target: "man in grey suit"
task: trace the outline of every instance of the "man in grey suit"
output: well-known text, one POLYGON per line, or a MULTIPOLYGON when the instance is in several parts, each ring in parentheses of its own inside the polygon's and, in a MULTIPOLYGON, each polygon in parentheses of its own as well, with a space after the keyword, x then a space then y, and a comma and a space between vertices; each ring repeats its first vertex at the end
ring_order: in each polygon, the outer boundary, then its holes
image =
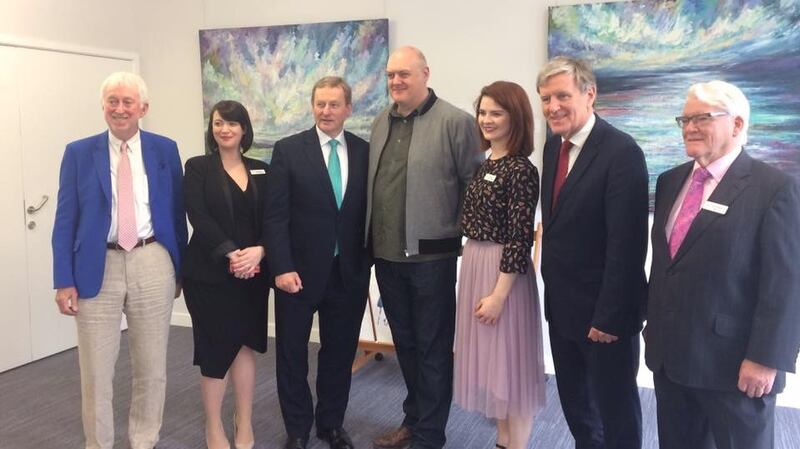
POLYGON ((662 449, 682 448, 757 449, 773 448, 775 399, 785 384, 785 372, 794 372, 800 339, 800 265, 800 188, 794 178, 749 156, 743 148, 747 138, 750 105, 740 89, 724 81, 695 84, 690 87, 682 116, 675 118, 682 130, 687 155, 694 159, 660 175, 657 184, 652 242, 653 252, 645 336, 647 366, 653 371, 657 399, 659 442, 662 449))

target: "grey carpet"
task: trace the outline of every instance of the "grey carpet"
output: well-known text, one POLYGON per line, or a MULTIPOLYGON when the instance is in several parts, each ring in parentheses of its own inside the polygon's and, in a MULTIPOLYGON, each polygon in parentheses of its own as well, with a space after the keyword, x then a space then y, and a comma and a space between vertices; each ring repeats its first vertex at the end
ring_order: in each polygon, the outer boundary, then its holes
MULTIPOLYGON (((80 410, 79 376, 76 350, 70 350, 13 370, 0 374, 0 449, 81 449, 83 443, 80 410)), ((198 369, 192 366, 192 338, 190 328, 172 327, 169 347, 168 382, 164 421, 159 449, 204 449, 203 413, 198 384, 198 369)), ((345 427, 352 437, 357 448, 371 449, 370 441, 377 434, 398 425, 402 418, 400 406, 405 390, 396 360, 391 356, 380 362, 371 362, 355 375, 345 427)), ((274 379, 274 342, 270 341, 268 354, 259 357, 254 410, 257 444, 258 449, 280 449, 285 439, 274 379)), ((536 419, 530 448, 538 449, 566 449, 575 447, 559 407, 554 379, 549 378, 547 389, 548 405, 536 419)), ((488 449, 494 447, 494 432, 492 424, 479 415, 467 412, 453 406, 447 430, 449 449, 488 449)), ((115 382, 115 418, 117 433, 115 448, 126 448, 127 411, 130 398, 130 370, 126 339, 124 333, 115 382)), ((776 449, 800 448, 800 410, 779 408, 776 419, 776 449)), ((652 390, 642 388, 641 393, 644 418, 644 449, 657 449, 655 419, 655 399, 652 390)), ((316 345, 312 345, 310 352, 311 383, 314 377, 316 345)), ((232 417, 233 404, 230 391, 224 407, 225 416, 232 417)), ((312 437, 308 449, 326 449, 327 445, 312 437)), ((229 436, 232 426, 229 421, 226 425, 229 436)))

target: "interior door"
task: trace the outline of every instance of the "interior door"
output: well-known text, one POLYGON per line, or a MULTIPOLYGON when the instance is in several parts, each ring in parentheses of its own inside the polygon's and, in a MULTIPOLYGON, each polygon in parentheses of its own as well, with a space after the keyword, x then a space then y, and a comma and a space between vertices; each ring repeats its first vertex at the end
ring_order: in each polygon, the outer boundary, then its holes
POLYGON ((0 191, 0 242, 3 250, 0 260, 0 283, 3 289, 3 311, 0 315, 0 334, 3 342, 0 346, 0 372, 30 361, 31 353, 30 313, 28 294, 27 263, 25 218, 23 201, 22 160, 20 145, 18 102, 18 87, 16 65, 19 51, 15 48, 0 46, 0 96, 4 104, 0 108, 0 151, 2 158, 0 165, 0 177, 3 181, 3 187, 0 191))
POLYGON ((0 172, 4 185, 0 192, 0 240, 3 250, 0 284, 4 287, 3 311, 0 315, 0 354, 0 372, 75 346, 77 342, 74 319, 61 315, 55 305, 52 278, 52 256, 50 243, 57 200, 59 168, 65 146, 68 142, 101 132, 107 128, 102 116, 100 84, 111 72, 123 70, 136 71, 136 55, 110 55, 85 49, 53 48, 46 46, 19 45, 3 40, 0 44, 0 98, 4 99, 0 112, 0 146, 3 156, 0 172))
POLYGON ((131 61, 63 52, 28 49, 20 54, 19 67, 24 70, 25 82, 20 84, 20 101, 21 133, 24 138, 21 144, 23 164, 23 184, 27 221, 28 285, 31 315, 32 355, 33 360, 73 347, 77 344, 74 320, 59 313, 55 304, 52 277, 51 237, 56 207, 60 164, 65 146, 68 142, 100 132, 107 128, 102 115, 100 85, 111 72, 133 69, 131 61))

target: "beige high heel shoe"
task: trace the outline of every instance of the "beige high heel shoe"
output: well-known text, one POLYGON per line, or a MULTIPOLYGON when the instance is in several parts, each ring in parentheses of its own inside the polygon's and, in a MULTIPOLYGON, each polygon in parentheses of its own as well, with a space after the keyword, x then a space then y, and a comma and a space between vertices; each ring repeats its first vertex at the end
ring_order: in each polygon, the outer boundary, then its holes
POLYGON ((235 449, 253 449, 255 442, 254 440, 248 443, 236 443, 236 437, 238 433, 238 427, 235 410, 233 416, 234 426, 234 443, 235 449))

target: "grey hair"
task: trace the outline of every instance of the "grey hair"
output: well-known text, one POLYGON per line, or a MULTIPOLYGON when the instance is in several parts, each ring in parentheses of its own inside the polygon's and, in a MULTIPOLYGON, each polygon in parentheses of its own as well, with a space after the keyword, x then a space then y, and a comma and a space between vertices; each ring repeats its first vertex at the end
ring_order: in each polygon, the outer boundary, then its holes
POLYGON ((743 92, 736 86, 727 82, 719 80, 714 80, 706 83, 697 83, 690 86, 687 96, 693 97, 702 102, 722 109, 733 117, 741 117, 743 121, 743 127, 741 137, 741 143, 745 144, 747 141, 750 112, 750 104, 743 92))
POLYGON ((548 61, 542 68, 537 77, 537 91, 552 77, 565 73, 572 75, 577 87, 581 93, 585 93, 592 87, 596 87, 596 79, 589 64, 586 62, 578 59, 565 56, 557 56, 548 61))
POLYGON ((100 89, 101 98, 101 102, 104 102, 106 90, 120 86, 124 86, 135 87, 138 91, 141 103, 144 104, 149 104, 148 90, 145 82, 139 74, 121 71, 110 74, 103 82, 100 89))

